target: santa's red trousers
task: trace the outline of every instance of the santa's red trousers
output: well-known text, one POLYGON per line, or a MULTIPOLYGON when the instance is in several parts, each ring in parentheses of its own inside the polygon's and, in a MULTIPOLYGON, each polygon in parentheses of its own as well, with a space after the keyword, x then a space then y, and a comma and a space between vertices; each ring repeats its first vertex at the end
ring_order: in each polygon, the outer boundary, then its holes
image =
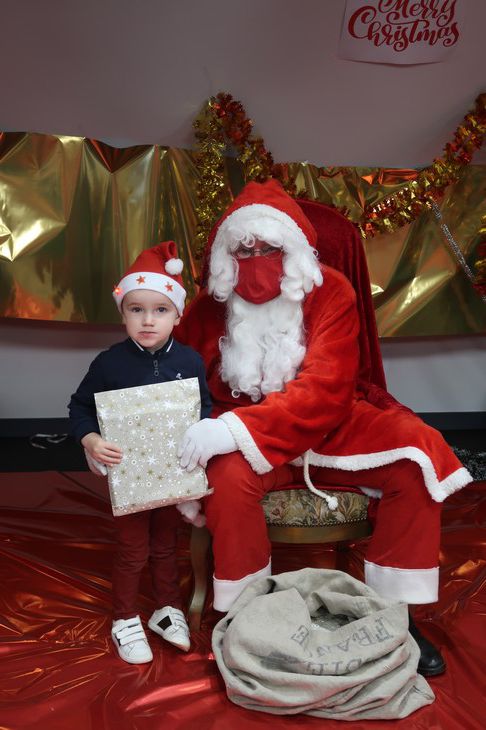
POLYGON ((181 609, 181 599, 176 558, 177 529, 180 524, 180 513, 172 506, 159 508, 126 515, 114 518, 114 522, 117 542, 114 559, 112 581, 113 619, 128 619, 138 614, 137 605, 140 575, 148 559, 151 576, 156 610, 168 605, 181 609))
MULTIPOLYGON (((441 504, 433 501, 425 487, 420 467, 412 461, 400 460, 393 464, 355 472, 311 466, 310 475, 313 483, 322 489, 338 486, 366 487, 383 491, 376 514, 376 521, 366 554, 365 571, 366 582, 383 596, 412 603, 430 603, 437 599, 441 504)), ((213 536, 213 549, 215 565, 215 607, 225 611, 245 585, 245 578, 270 572, 269 567, 271 549, 262 507, 259 502, 268 491, 285 487, 291 484, 304 485, 302 467, 284 465, 262 475, 256 474, 239 451, 231 454, 217 456, 210 460, 207 471, 209 484, 215 492, 205 500, 205 510, 208 527, 213 536)))

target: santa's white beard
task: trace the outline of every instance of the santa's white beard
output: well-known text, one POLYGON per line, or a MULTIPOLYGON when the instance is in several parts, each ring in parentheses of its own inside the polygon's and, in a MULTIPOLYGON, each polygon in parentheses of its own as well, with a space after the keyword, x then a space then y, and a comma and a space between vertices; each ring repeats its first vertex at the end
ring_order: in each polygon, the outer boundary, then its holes
POLYGON ((302 303, 288 300, 281 295, 271 301, 261 304, 251 304, 234 293, 227 299, 227 335, 220 340, 222 380, 227 383, 234 393, 246 393, 255 402, 268 393, 282 390, 285 383, 293 379, 305 355, 302 303))

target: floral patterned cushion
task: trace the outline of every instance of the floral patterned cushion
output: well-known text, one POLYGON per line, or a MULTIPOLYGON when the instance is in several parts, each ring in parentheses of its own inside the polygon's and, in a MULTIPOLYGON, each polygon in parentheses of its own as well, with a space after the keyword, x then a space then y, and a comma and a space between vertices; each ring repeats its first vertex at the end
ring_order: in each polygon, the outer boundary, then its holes
POLYGON ((369 498, 364 495, 351 492, 337 491, 328 492, 339 500, 337 510, 330 510, 325 500, 306 489, 289 489, 291 490, 275 491, 267 493, 262 501, 266 521, 268 525, 289 526, 320 526, 341 524, 366 520, 369 498))

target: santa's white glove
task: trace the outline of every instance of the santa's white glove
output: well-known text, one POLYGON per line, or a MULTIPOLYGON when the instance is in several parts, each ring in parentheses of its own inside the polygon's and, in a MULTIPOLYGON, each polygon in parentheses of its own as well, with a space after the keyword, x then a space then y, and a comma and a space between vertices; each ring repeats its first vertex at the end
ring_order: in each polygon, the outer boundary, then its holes
POLYGON ((209 459, 216 455, 230 453, 236 451, 238 447, 228 427, 224 421, 218 418, 214 419, 206 418, 190 426, 185 433, 178 451, 181 466, 190 473, 198 464, 205 468, 209 459))
POLYGON ((84 449, 85 457, 89 467, 92 472, 100 476, 107 476, 107 467, 93 458, 86 449, 84 449))

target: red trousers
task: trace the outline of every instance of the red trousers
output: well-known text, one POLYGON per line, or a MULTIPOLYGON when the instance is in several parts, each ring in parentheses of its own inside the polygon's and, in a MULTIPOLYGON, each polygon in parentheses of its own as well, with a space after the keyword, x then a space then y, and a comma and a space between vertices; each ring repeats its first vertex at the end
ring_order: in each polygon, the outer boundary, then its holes
MULTIPOLYGON (((401 460, 393 464, 372 469, 353 472, 319 467, 310 467, 310 475, 313 483, 322 489, 331 486, 362 486, 382 491, 373 534, 370 540, 365 563, 365 580, 383 596, 412 603, 427 603, 437 600, 441 504, 433 501, 425 487, 420 467, 412 461, 401 460)), ((209 483, 215 492, 205 500, 206 523, 213 536, 213 549, 215 564, 215 607, 225 611, 246 583, 244 579, 269 570, 271 548, 260 501, 267 492, 291 484, 304 485, 302 468, 284 465, 262 475, 256 474, 239 451, 210 459, 207 471, 209 483), (221 599, 216 596, 219 590, 221 599)))
POLYGON ((180 516, 174 505, 126 515, 114 519, 117 542, 114 560, 112 582, 113 604, 113 619, 126 619, 137 615, 137 603, 140 575, 147 561, 149 562, 156 608, 161 608, 168 605, 178 608, 182 607, 176 558, 177 532, 180 516))

